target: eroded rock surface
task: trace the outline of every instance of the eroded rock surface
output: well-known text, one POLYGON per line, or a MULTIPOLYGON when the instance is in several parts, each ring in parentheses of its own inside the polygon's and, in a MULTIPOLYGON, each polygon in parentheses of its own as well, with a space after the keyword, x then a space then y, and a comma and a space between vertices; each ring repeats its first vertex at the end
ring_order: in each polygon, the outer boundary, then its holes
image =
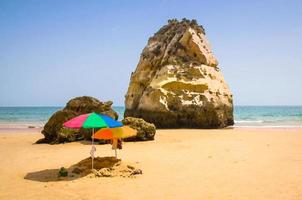
POLYGON ((139 62, 136 69, 132 74, 125 102, 126 109, 125 116, 142 118, 148 122, 154 123, 157 128, 221 128, 229 125, 233 125, 233 105, 232 94, 218 66, 218 62, 212 52, 203 27, 198 25, 196 20, 191 20, 184 19, 181 21, 171 20, 149 39, 147 46, 143 50, 139 62))

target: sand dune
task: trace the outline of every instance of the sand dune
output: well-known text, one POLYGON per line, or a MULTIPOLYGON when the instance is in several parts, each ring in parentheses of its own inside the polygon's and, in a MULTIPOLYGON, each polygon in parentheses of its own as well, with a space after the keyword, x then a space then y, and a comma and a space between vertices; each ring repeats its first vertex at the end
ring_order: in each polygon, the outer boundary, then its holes
MULTIPOLYGON (((302 130, 295 129, 258 129, 192 130, 181 129, 177 130, 158 130, 155 141, 148 142, 124 143, 124 149, 119 152, 119 157, 125 161, 138 164, 144 173, 134 178, 115 177, 111 178, 92 178, 86 176, 61 180, 51 179, 46 182, 43 176, 51 174, 55 175, 60 167, 69 167, 88 157, 91 145, 86 142, 79 142, 55 145, 39 144, 32 144, 38 139, 42 137, 37 131, 33 133, 18 131, 8 133, 1 129, 0 140, 0 199, 88 199, 220 199, 283 199, 302 199, 302 130), (29 178, 34 174, 34 178, 29 178)), ((109 145, 97 145, 97 156, 103 157, 115 155, 109 145)))

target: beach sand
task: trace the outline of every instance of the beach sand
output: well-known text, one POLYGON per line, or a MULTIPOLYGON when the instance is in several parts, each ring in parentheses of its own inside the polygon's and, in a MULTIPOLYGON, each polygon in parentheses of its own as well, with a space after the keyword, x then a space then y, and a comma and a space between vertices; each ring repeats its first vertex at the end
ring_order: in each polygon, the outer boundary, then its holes
MULTIPOLYGON (((88 157, 91 146, 88 142, 77 142, 57 145, 39 144, 32 144, 43 136, 35 129, 25 132, 21 130, 9 131, 1 130, 0 137, 0 199, 29 199, 33 200, 42 199, 58 199, 67 200, 78 199, 82 200, 97 199, 113 200, 138 199, 194 199, 243 200, 247 199, 302 200, 302 129, 235 129, 212 130, 189 130, 185 129, 173 130, 158 130, 155 141, 145 142, 132 142, 124 143, 123 150, 118 152, 119 157, 126 161, 138 163, 144 173, 134 178, 124 178, 120 177, 108 178, 94 178, 84 177, 71 180, 45 182, 49 173, 62 167, 68 167, 88 157)), ((114 154, 109 145, 98 145, 96 155, 101 156, 113 156, 114 154)))

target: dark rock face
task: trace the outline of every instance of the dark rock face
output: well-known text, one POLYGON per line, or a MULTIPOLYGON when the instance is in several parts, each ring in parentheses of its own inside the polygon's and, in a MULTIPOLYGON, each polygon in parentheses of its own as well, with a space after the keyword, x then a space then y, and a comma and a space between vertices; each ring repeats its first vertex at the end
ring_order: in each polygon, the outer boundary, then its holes
POLYGON ((86 139, 90 139, 91 135, 91 130, 87 129, 82 129, 78 130, 74 129, 68 129, 63 127, 63 123, 79 115, 94 112, 104 114, 116 119, 118 118, 118 114, 111 108, 112 103, 111 101, 105 102, 101 102, 97 99, 92 97, 84 96, 82 97, 77 97, 69 101, 63 109, 58 111, 51 116, 49 120, 45 125, 42 131, 44 138, 37 141, 37 143, 49 143, 53 144, 57 143, 70 142, 78 140, 86 139))
POLYGON ((157 128, 222 128, 234 124, 233 115, 233 96, 218 66, 218 62, 211 51, 211 47, 205 35, 205 31, 203 27, 198 25, 196 20, 191 20, 183 19, 181 22, 174 19, 168 21, 168 24, 164 26, 148 40, 148 44, 143 51, 136 69, 132 74, 125 101, 125 117, 133 117, 142 118, 148 122, 154 123, 157 128))
POLYGON ((154 140, 155 132, 156 134, 156 129, 155 125, 147 122, 142 119, 131 117, 127 117, 121 121, 125 125, 129 126, 134 129, 137 130, 137 134, 135 137, 125 138, 124 141, 141 141, 154 140))

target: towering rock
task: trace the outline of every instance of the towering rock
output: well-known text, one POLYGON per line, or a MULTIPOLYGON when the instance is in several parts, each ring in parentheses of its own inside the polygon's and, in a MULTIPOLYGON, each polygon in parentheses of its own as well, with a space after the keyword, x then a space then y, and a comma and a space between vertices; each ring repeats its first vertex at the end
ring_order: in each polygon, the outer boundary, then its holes
POLYGON ((168 24, 162 27, 154 36, 150 38, 147 45, 143 50, 139 62, 135 71, 131 76, 130 84, 126 96, 125 105, 126 107, 125 116, 138 117, 155 124, 159 128, 221 128, 229 125, 233 125, 233 107, 232 94, 218 66, 218 63, 211 50, 210 44, 207 40, 203 27, 198 25, 196 20, 191 20, 183 19, 181 22, 174 19, 168 21, 168 24))

